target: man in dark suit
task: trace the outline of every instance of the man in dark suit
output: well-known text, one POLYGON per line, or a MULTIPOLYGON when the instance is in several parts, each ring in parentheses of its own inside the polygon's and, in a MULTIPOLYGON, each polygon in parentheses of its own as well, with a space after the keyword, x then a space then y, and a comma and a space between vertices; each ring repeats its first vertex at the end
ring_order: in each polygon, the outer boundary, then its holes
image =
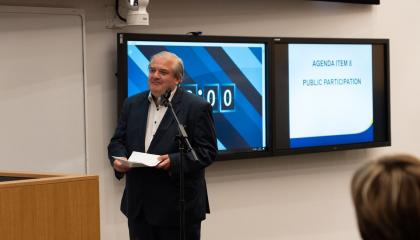
POLYGON ((182 81, 183 73, 183 61, 171 52, 160 52, 152 57, 149 66, 148 82, 150 91, 144 92, 125 99, 117 127, 108 147, 108 155, 118 180, 126 175, 126 184, 121 204, 121 211, 127 216, 130 235, 130 239, 153 240, 179 240, 179 221, 180 217, 179 204, 179 166, 180 156, 177 139, 178 129, 170 109, 161 105, 163 95, 167 90, 171 90, 170 100, 181 124, 185 125, 190 142, 198 157, 198 161, 194 161, 190 152, 184 155, 183 164, 185 180, 186 236, 188 240, 200 240, 200 232, 201 222, 209 212, 209 208, 205 177, 205 168, 213 162, 217 153, 216 139, 213 118, 210 104, 201 98, 179 88, 178 84, 182 81), (114 158, 119 157, 127 158, 134 151, 145 152, 159 155, 160 162, 156 167, 130 168, 122 164, 121 160, 114 158))

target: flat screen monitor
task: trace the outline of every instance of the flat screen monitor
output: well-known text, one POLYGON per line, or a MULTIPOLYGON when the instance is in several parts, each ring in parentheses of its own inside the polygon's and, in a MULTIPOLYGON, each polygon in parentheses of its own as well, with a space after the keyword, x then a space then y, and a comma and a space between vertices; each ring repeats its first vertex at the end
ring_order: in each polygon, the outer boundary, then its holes
POLYGON ((276 39, 275 49, 274 80, 275 111, 273 123, 275 129, 274 140, 275 144, 274 153, 327 151, 341 149, 373 147, 390 145, 389 98, 389 67, 388 50, 389 41, 380 39, 290 39, 276 39))
POLYGON ((267 67, 268 51, 268 38, 240 37, 161 35, 133 34, 121 33, 118 36, 118 68, 119 90, 119 107, 125 98, 148 90, 148 67, 150 59, 155 54, 162 51, 168 51, 176 54, 183 60, 185 71, 184 78, 180 87, 203 98, 212 105, 220 158, 239 158, 244 157, 248 154, 255 155, 267 153, 269 139, 267 125, 268 120, 267 107, 268 87, 267 83, 268 75, 267 67))

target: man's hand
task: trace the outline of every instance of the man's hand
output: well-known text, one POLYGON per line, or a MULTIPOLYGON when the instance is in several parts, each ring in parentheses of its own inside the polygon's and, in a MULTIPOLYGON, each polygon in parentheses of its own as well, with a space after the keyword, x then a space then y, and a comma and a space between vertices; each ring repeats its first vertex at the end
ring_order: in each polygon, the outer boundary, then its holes
POLYGON ((117 171, 123 173, 124 173, 130 170, 130 167, 129 167, 125 165, 123 165, 121 161, 127 161, 127 158, 125 157, 119 157, 119 159, 115 158, 113 159, 115 159, 113 163, 113 168, 117 171), (120 159, 122 160, 119 160, 120 159))
POLYGON ((162 155, 158 157, 158 159, 160 162, 156 167, 156 168, 165 170, 169 170, 171 165, 171 161, 169 157, 169 155, 165 154, 167 155, 162 155))

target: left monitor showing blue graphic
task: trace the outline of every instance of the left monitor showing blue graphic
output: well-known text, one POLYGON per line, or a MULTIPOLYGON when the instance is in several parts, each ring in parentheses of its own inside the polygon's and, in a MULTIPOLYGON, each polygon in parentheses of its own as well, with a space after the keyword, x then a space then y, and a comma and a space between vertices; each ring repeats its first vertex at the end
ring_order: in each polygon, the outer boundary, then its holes
POLYGON ((185 72, 181 87, 205 99, 212 105, 219 151, 227 153, 264 151, 267 147, 266 124, 266 52, 267 45, 263 42, 243 42, 205 41, 178 41, 144 40, 140 38, 126 41, 125 53, 119 53, 126 63, 126 85, 126 96, 129 97, 138 93, 148 90, 148 67, 151 57, 155 54, 162 51, 168 51, 176 54, 183 60, 185 72))

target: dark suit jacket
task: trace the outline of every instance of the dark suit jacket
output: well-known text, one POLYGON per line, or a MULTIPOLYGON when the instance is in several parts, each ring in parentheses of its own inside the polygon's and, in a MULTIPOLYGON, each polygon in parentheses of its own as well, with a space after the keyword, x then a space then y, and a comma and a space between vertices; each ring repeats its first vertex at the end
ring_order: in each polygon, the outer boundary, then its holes
MULTIPOLYGON (((179 225, 179 163, 180 157, 177 138, 178 130, 176 123, 169 108, 168 108, 148 149, 148 153, 161 155, 169 154, 171 161, 171 167, 169 171, 152 168, 134 168, 126 173, 126 184, 121 204, 121 210, 128 218, 133 219, 142 215, 150 224, 159 225, 179 225)), ((189 152, 183 162, 185 177, 186 223, 195 223, 205 219, 205 214, 209 212, 209 208, 205 177, 205 168, 213 162, 217 153, 216 139, 213 119, 210 104, 199 97, 178 88, 171 102, 180 122, 185 126, 192 146, 197 154, 199 161, 194 161, 189 152)), ((113 161, 112 156, 124 156, 129 157, 132 151, 145 152, 144 144, 149 104, 148 99, 148 92, 143 92, 125 100, 116 130, 108 147, 108 154, 112 165, 113 161)), ((116 172, 117 178, 122 178, 124 174, 116 172)))

